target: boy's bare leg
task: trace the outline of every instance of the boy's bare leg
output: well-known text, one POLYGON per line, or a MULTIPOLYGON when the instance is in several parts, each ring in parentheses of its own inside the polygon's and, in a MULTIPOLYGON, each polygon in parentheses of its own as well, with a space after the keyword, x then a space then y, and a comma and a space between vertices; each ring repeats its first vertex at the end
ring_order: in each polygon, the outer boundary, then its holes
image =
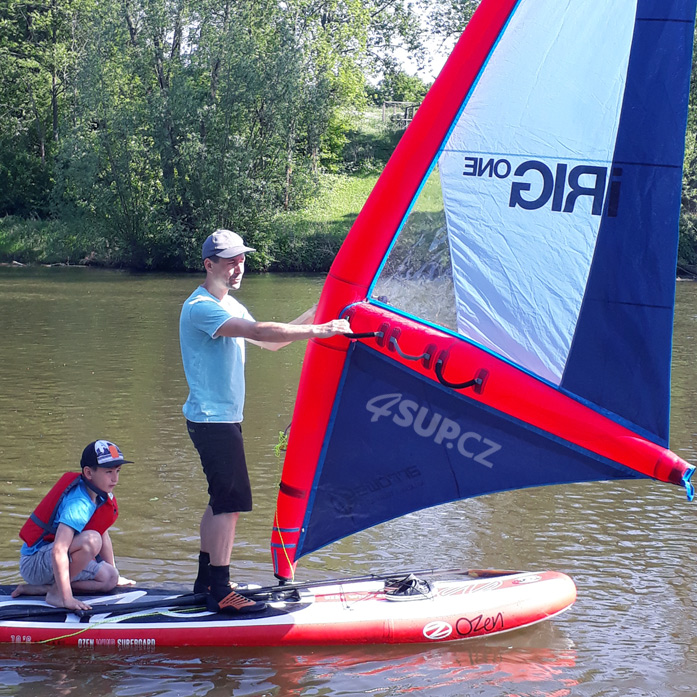
MULTIPOLYGON (((71 579, 81 573, 100 551, 101 545, 101 537, 92 531, 88 531, 75 536, 69 549, 70 559, 69 567, 71 579)), ((100 592, 109 591, 117 586, 119 579, 118 571, 110 564, 104 563, 100 567, 93 580, 71 581, 71 588, 76 591, 91 592, 100 592)), ((11 597, 18 597, 22 595, 45 595, 47 603, 58 606, 63 606, 55 584, 24 584, 18 584, 11 594, 11 597)))
POLYGON ((18 597, 22 595, 28 595, 32 596, 39 595, 46 595, 49 591, 52 585, 46 584, 39 585, 23 583, 17 585, 15 589, 11 592, 11 597, 18 597))
MULTIPOLYGON (((94 579, 78 581, 71 581, 71 589, 74 593, 76 591, 89 592, 106 592, 110 591, 116 586, 118 579, 118 572, 114 567, 104 562, 100 567, 94 579)), ((63 605, 61 597, 55 584, 52 584, 46 595, 46 603, 60 607, 63 605)))
POLYGON ((91 530, 75 535, 69 547, 69 572, 71 580, 77 576, 86 568, 90 561, 94 560, 101 550, 102 544, 102 540, 101 535, 91 530))
POLYGON ((74 591, 93 592, 98 592, 111 591, 117 586, 119 578, 118 572, 114 567, 107 563, 102 563, 94 578, 89 580, 72 581, 71 586, 74 591))

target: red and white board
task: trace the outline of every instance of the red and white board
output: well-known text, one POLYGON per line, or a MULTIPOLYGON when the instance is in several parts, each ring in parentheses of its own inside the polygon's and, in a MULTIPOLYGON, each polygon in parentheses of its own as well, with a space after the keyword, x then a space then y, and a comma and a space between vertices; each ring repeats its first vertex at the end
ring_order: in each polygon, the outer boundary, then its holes
POLYGON ((258 615, 227 616, 206 611, 199 594, 176 595, 161 589, 130 589, 104 596, 81 596, 94 610, 86 617, 49 607, 41 598, 9 598, 10 587, 0 588, 0 643, 69 645, 87 648, 106 647, 137 650, 144 647, 169 646, 257 646, 426 643, 460 640, 512 631, 549 619, 569 608, 576 598, 576 587, 569 577, 559 572, 461 571, 418 573, 418 578, 427 581, 432 592, 409 600, 385 592, 391 582, 385 578, 330 581, 247 591, 268 602, 267 609, 258 615))

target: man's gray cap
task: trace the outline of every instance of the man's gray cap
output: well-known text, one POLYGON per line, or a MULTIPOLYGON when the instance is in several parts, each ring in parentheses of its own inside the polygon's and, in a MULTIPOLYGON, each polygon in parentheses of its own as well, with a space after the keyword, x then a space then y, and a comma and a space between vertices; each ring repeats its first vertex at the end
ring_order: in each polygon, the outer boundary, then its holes
POLYGON ((205 240, 202 246, 202 259, 217 256, 223 258, 231 258, 244 253, 257 251, 255 249, 245 245, 241 236, 233 231, 225 229, 218 229, 205 240))

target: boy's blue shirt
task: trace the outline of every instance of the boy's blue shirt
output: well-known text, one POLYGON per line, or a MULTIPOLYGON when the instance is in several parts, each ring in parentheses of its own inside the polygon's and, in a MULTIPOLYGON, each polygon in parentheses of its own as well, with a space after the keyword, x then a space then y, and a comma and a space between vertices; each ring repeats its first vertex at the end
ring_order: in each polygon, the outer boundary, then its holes
MULTIPOLYGON (((57 525, 62 523, 72 528, 76 533, 80 533, 85 527, 97 508, 97 504, 92 499, 84 482, 80 480, 78 484, 63 498, 59 505, 55 520, 57 525)), ((41 540, 31 547, 24 543, 21 549, 21 555, 32 555, 49 543, 41 540)))

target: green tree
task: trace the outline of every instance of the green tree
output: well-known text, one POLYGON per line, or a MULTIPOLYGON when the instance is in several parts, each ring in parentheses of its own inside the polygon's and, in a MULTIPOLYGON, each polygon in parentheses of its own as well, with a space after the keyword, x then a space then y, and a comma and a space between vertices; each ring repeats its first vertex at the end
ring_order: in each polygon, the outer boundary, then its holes
POLYGON ((0 4, 0 164, 0 213, 25 215, 46 214, 48 210, 53 168, 53 159, 59 138, 61 113, 66 111, 68 76, 79 54, 75 44, 74 27, 80 20, 90 0, 48 0, 44 2, 26 2, 15 0, 3 0, 0 4))
POLYGON ((426 83, 417 75, 412 76, 401 70, 390 70, 378 84, 373 94, 373 99, 378 105, 386 101, 421 102, 425 96, 430 86, 426 83))
POLYGON ((318 173, 338 166, 353 117, 365 105, 365 74, 390 65, 390 52, 401 43, 418 52, 422 36, 415 6, 398 0, 116 0, 98 4, 91 0, 0 0, 0 203, 0 214, 58 216, 104 262, 156 268, 184 268, 196 265, 200 240, 213 226, 233 226, 245 234, 261 252, 254 261, 263 268, 272 262, 273 242, 266 231, 276 212, 300 207, 315 190, 318 173))
POLYGON ((398 26, 407 16, 399 3, 360 2, 356 0, 289 0, 283 3, 262 0, 215 3, 208 0, 123 0, 95 10, 84 26, 83 44, 90 46, 74 75, 74 117, 60 150, 56 192, 62 216, 84 221, 105 240, 99 255, 149 267, 182 268, 198 264, 196 251, 202 237, 215 226, 236 227, 261 251, 253 260, 262 267, 270 264, 272 242, 264 232, 275 212, 299 205, 312 193, 316 174, 341 150, 346 108, 362 106, 364 73, 370 61, 369 42, 383 40, 390 26, 398 26))
POLYGON ((451 42, 455 40, 461 35, 482 0, 416 0, 418 9, 430 36, 431 40, 439 40, 445 42, 451 42))

